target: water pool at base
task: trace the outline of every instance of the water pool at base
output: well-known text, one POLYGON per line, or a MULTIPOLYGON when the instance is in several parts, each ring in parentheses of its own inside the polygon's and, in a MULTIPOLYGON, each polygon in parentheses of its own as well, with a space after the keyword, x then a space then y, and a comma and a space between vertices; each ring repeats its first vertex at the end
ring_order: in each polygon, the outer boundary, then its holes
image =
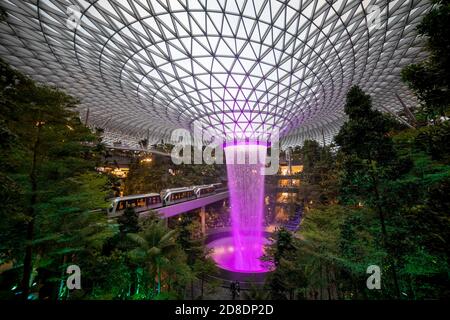
MULTIPOLYGON (((242 241, 242 244, 239 248, 234 245, 233 237, 225 237, 213 241, 207 244, 208 248, 212 249, 211 256, 220 268, 233 272, 246 273, 263 273, 271 271, 270 263, 261 261, 260 256, 253 254, 256 252, 260 252, 260 237, 254 239, 250 238, 244 239, 247 241, 242 241)), ((269 243, 267 239, 263 238, 264 245, 269 243)))

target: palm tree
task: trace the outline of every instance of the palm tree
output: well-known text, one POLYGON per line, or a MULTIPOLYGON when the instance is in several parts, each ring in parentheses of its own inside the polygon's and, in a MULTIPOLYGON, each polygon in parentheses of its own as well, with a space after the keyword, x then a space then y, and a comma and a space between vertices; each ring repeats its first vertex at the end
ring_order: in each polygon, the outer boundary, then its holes
POLYGON ((139 246, 130 252, 130 254, 133 258, 144 261, 150 275, 156 275, 151 279, 157 278, 157 294, 161 293, 161 280, 162 266, 169 264, 172 257, 171 253, 175 251, 177 247, 176 241, 176 231, 172 230, 168 231, 165 227, 158 222, 153 222, 144 231, 138 234, 132 233, 127 235, 139 246))

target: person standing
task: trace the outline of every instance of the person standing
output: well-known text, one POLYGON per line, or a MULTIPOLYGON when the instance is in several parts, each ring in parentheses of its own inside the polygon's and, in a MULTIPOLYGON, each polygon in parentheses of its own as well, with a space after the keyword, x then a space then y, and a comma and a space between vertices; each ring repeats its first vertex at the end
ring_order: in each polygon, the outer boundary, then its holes
POLYGON ((232 281, 230 285, 230 289, 232 297, 232 300, 235 300, 236 294, 236 285, 234 281, 232 281))

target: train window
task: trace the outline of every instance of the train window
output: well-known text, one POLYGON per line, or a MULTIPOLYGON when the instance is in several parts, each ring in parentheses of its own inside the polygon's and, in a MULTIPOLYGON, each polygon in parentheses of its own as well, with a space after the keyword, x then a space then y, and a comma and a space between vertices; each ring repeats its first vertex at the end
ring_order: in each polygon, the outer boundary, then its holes
POLYGON ((145 198, 139 198, 141 199, 137 199, 136 204, 138 207, 144 207, 145 205, 145 198))
POLYGON ((125 202, 123 201, 119 201, 118 208, 118 210, 123 210, 125 206, 125 202))
POLYGON ((156 204, 160 202, 160 198, 158 197, 152 197, 152 204, 156 204))

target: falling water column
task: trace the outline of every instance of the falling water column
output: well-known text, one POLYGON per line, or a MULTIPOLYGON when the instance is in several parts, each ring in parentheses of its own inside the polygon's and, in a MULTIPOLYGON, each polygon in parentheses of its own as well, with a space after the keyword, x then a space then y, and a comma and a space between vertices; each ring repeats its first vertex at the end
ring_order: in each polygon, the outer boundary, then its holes
POLYGON ((264 205, 264 176, 261 170, 263 170, 267 150, 266 146, 255 144, 244 144, 242 145, 229 145, 225 147, 225 154, 227 162, 228 187, 230 192, 233 247, 232 263, 234 271, 241 272, 262 272, 267 271, 261 263, 260 258, 263 253, 264 237, 263 233, 264 205))

